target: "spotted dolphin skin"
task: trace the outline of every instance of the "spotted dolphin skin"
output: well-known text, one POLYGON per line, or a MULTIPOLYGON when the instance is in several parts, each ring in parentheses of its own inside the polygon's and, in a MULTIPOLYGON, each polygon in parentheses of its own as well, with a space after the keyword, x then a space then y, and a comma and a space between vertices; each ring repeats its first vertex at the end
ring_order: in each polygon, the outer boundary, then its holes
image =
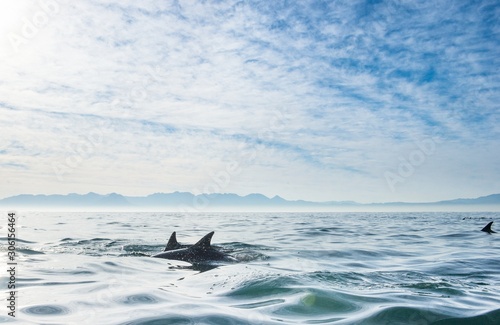
POLYGON ((167 244, 164 250, 165 251, 169 251, 178 249, 182 248, 186 248, 191 246, 193 245, 183 245, 178 242, 176 236, 176 232, 174 231, 171 235, 167 244))
POLYGON ((490 234, 493 233, 497 233, 491 229, 491 227, 493 223, 493 221, 489 222, 481 231, 486 232, 490 234))
POLYGON ((175 232, 172 235, 167 246, 163 252, 152 256, 152 257, 174 260, 179 260, 191 263, 205 263, 215 261, 225 261, 232 262, 236 261, 234 258, 212 247, 211 240, 214 233, 213 231, 201 238, 196 244, 190 246, 186 245, 182 245, 177 242, 175 232))

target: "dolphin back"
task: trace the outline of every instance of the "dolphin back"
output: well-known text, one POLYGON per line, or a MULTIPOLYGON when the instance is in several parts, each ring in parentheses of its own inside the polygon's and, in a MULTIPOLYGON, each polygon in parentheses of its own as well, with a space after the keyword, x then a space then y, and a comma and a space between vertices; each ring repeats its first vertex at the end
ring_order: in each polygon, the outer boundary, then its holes
POLYGON ((172 233, 172 234, 165 250, 158 254, 152 256, 154 257, 175 260, 179 260, 194 263, 213 261, 236 261, 234 258, 211 246, 211 240, 215 232, 212 231, 199 240, 196 244, 189 246, 179 244, 176 239, 176 232, 172 233))
POLYGON ((176 232, 174 231, 171 235, 167 244, 164 250, 164 251, 168 251, 177 249, 182 248, 182 245, 178 243, 177 239, 176 238, 176 232))
POLYGON ((481 231, 486 232, 490 234, 493 233, 497 233, 491 229, 491 227, 493 223, 493 221, 489 222, 481 231))
POLYGON ((211 248, 211 240, 214 234, 214 230, 206 235, 195 244, 194 243, 193 248, 197 248, 206 249, 211 248))

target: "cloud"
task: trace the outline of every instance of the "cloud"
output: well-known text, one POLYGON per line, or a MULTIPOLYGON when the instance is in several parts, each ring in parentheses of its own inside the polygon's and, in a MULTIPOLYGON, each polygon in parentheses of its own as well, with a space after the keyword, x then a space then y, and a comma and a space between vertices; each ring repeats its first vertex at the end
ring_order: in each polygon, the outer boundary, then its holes
MULTIPOLYGON (((0 152, 0 168, 14 186, 0 194, 4 196, 27 192, 44 193, 110 191, 131 195, 165 191, 201 189, 232 161, 243 168, 223 190, 244 194, 253 192, 314 200, 426 200, 450 198, 461 187, 474 186, 462 192, 475 196, 498 192, 498 182, 481 181, 466 167, 476 163, 498 180, 498 154, 476 149, 480 146, 498 147, 499 131, 499 95, 497 22, 498 5, 494 1, 429 3, 398 0, 379 2, 359 1, 307 1, 293 4, 284 1, 224 2, 92 2, 78 3, 56 1, 58 10, 47 13, 48 21, 16 49, 8 44, 2 57, 8 63, 1 66, 0 124, 7 135, 0 152), (415 172, 391 192, 383 173, 393 171, 426 139, 435 139, 437 148, 415 172), (81 160, 60 179, 53 164, 67 166, 67 159, 81 160), (439 190, 429 190, 440 178, 436 171, 450 170, 439 190), (91 147, 80 158, 74 152, 86 147, 91 147)), ((41 8, 31 4, 4 33, 23 37, 23 18, 30 20, 41 8)))

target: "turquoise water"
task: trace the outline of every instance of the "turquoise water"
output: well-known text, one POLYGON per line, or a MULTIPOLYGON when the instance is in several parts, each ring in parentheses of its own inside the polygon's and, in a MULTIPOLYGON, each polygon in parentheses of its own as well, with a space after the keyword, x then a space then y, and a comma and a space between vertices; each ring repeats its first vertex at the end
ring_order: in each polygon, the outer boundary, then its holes
MULTIPOLYGON (((500 233, 490 235, 479 230, 490 221, 496 221, 492 228, 500 231, 500 217, 494 213, 341 213, 304 214, 268 213, 237 214, 113 213, 40 213, 19 211, 17 284, 18 288, 16 322, 27 324, 500 324, 500 233), (180 243, 193 243, 213 229, 215 233, 212 242, 238 259, 239 263, 218 265, 214 268, 189 268, 191 264, 149 257, 162 250, 172 231, 176 231, 180 243)), ((3 306, 0 322, 14 322, 3 306)), ((5 224, 2 228, 2 254, 6 256, 5 235, 7 231, 5 224)), ((3 272, 2 283, 8 282, 7 274, 3 272)))

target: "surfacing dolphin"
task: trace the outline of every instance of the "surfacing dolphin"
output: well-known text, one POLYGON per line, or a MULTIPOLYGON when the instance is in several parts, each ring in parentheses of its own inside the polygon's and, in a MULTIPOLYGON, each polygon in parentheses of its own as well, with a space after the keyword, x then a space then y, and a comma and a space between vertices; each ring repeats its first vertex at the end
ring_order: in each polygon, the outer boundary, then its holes
POLYGON ((177 242, 175 232, 172 234, 168 244, 163 252, 152 256, 152 257, 184 261, 191 263, 204 263, 216 261, 236 262, 236 259, 216 249, 211 246, 211 239, 215 232, 212 231, 201 239, 195 244, 191 246, 182 245, 177 242))
POLYGON ((183 248, 187 248, 193 245, 183 245, 178 242, 176 236, 176 232, 174 231, 171 235, 167 244, 164 250, 165 251, 169 251, 178 249, 183 248))
POLYGON ((489 222, 481 231, 486 232, 490 234, 493 233, 497 233, 491 229, 491 227, 493 223, 493 221, 489 222))

